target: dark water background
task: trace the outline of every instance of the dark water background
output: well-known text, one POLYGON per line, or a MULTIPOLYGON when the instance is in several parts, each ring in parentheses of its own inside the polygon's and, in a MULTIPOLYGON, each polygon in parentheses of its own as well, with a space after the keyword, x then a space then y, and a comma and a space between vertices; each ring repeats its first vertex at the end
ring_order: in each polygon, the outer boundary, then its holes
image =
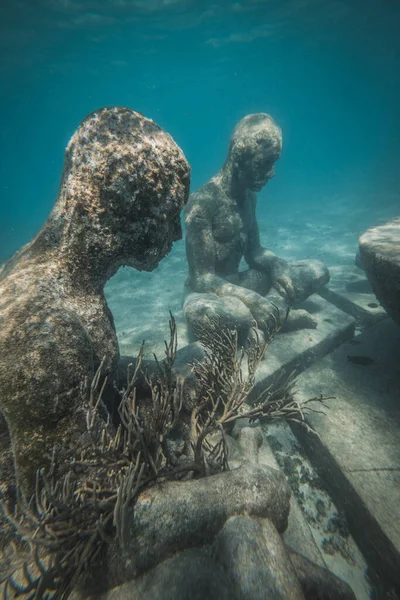
POLYGON ((0 262, 35 235, 52 208, 58 189, 65 146, 81 119, 89 112, 104 105, 121 104, 144 113, 166 129, 182 147, 192 167, 192 190, 198 187, 218 170, 225 156, 230 133, 237 120, 252 112, 269 112, 283 128, 284 150, 276 169, 276 177, 260 195, 260 227, 286 226, 303 231, 307 221, 309 239, 313 229, 335 221, 335 235, 353 228, 355 233, 400 211, 399 179, 400 137, 400 0, 245 0, 239 1, 199 0, 0 0, 0 119, 1 151, 0 174, 0 262))

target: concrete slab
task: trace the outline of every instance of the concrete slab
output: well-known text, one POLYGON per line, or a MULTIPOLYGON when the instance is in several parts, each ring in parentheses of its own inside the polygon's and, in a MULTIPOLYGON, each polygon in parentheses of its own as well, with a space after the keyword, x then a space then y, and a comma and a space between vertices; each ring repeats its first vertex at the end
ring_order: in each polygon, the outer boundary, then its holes
POLYGON ((317 320, 318 324, 316 329, 305 329, 297 331, 278 334, 272 342, 265 355, 264 359, 257 370, 254 388, 248 402, 252 402, 265 386, 285 373, 300 373, 318 359, 330 352, 342 343, 354 337, 355 319, 315 293, 299 307, 309 311, 317 320))
POLYGON ((329 267, 331 278, 329 284, 319 291, 320 295, 334 304, 342 310, 353 316, 362 324, 368 325, 376 322, 387 316, 385 309, 379 303, 364 272, 354 265, 340 265, 338 266, 329 267))
POLYGON ((348 583, 355 593, 357 600, 369 600, 371 593, 370 585, 365 576, 367 564, 349 531, 342 513, 340 513, 327 492, 321 484, 321 479, 302 450, 288 423, 282 422, 264 423, 262 429, 266 437, 277 464, 282 469, 293 492, 288 527, 283 536, 285 543, 322 566, 326 566, 333 573, 348 583))
POLYGON ((297 398, 301 401, 321 394, 335 397, 325 415, 313 414, 306 419, 319 435, 306 434, 304 428, 294 427, 295 432, 302 441, 312 462, 319 470, 335 503, 346 513, 352 533, 370 564, 394 590, 400 590, 400 373, 399 365, 400 349, 400 328, 388 318, 366 330, 363 334, 342 346, 300 375, 297 380, 297 398))

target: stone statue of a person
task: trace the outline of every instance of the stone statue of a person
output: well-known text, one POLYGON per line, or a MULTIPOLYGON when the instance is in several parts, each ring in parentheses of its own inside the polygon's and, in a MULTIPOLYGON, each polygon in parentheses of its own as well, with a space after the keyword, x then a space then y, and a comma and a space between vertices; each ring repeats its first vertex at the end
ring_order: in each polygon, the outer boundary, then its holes
POLYGON ((106 282, 124 264, 140 270, 152 271, 170 250, 173 242, 182 237, 180 213, 189 196, 189 166, 182 152, 170 136, 152 121, 127 108, 111 107, 97 110, 85 118, 68 144, 59 194, 55 206, 39 234, 0 269, 0 431, 5 421, 9 429, 19 489, 29 496, 33 488, 36 470, 49 464, 54 447, 58 463, 72 461, 77 454, 82 433, 86 430, 84 404, 96 369, 103 360, 103 376, 107 373, 110 393, 116 383, 119 354, 114 322, 103 292, 106 282))
MULTIPOLYGON (((208 317, 217 318, 223 327, 237 328, 241 342, 245 343, 255 322, 260 331, 267 335, 273 326, 277 308, 281 319, 285 317, 287 309, 301 302, 329 280, 329 271, 319 260, 306 260, 289 263, 261 246, 256 213, 256 195, 274 174, 274 165, 280 156, 282 145, 282 131, 268 114, 251 114, 242 119, 235 128, 230 142, 228 156, 221 170, 207 183, 191 195, 185 210, 186 248, 189 267, 189 275, 186 283, 184 311, 189 327, 193 330, 196 325, 206 326, 208 317), (243 257, 248 266, 248 270, 238 270, 243 257)), ((315 320, 303 310, 293 310, 289 316, 288 323, 293 327, 315 327, 315 320)))

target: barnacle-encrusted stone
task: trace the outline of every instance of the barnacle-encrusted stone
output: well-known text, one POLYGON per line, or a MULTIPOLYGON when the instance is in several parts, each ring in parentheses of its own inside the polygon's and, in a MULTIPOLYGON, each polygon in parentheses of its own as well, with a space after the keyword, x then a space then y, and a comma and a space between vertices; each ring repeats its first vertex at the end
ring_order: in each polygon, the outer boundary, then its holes
POLYGON ((10 431, 19 485, 24 492, 30 492, 36 470, 48 464, 55 446, 59 463, 72 459, 77 454, 81 433, 85 430, 83 402, 87 395, 81 384, 90 382, 103 356, 111 390, 116 377, 119 354, 113 319, 103 293, 104 285, 122 264, 150 272, 169 251, 174 241, 181 238, 180 212, 187 200, 189 189, 189 166, 182 152, 170 136, 152 121, 127 108, 111 107, 97 110, 84 119, 67 146, 60 190, 56 203, 45 225, 36 237, 9 260, 0 270, 0 406, 10 431))
MULTIPOLYGON (((209 321, 217 318, 222 328, 237 329, 241 345, 252 339, 254 325, 268 337, 274 330, 278 308, 280 322, 287 318, 287 309, 301 303, 330 279, 327 267, 319 260, 300 260, 290 263, 283 260, 261 245, 256 213, 257 201, 256 193, 260 191, 274 175, 274 166, 280 155, 282 146, 282 132, 270 115, 258 113, 245 116, 236 126, 231 138, 227 157, 220 171, 198 190, 192 194, 185 210, 186 244, 189 272, 185 287, 184 312, 192 337, 196 339, 196 330, 199 326, 204 329, 209 321)), ((296 309, 289 314, 285 329, 313 328, 317 326, 316 318, 304 310, 296 309)))
POLYGON ((400 325, 400 218, 395 218, 388 222, 379 226, 373 227, 364 232, 359 240, 359 246, 362 264, 365 270, 372 287, 377 297, 392 318, 400 325))

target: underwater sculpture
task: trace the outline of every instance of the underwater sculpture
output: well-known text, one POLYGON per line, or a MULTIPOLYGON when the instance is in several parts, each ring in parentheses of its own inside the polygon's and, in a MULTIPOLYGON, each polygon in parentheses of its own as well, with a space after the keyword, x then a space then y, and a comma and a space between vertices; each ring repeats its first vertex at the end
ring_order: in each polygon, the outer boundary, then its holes
MULTIPOLYGON (((234 331, 210 336, 211 351, 204 362, 194 365, 201 392, 191 414, 191 437, 193 456, 183 456, 180 441, 168 436, 180 419, 183 401, 182 381, 172 381, 172 367, 176 351, 176 330, 171 324, 171 340, 158 382, 148 380, 152 398, 150 413, 141 413, 136 400, 135 371, 122 395, 119 412, 123 428, 109 427, 101 400, 112 396, 117 375, 118 349, 111 315, 102 294, 105 281, 122 263, 151 271, 179 234, 178 214, 188 194, 188 166, 180 150, 166 134, 150 121, 126 108, 97 111, 85 119, 69 144, 59 199, 42 232, 1 269, 2 317, 0 381, 3 393, 0 406, 10 431, 19 486, 28 499, 36 468, 41 467, 31 503, 19 506, 17 515, 5 514, 22 540, 29 540, 31 552, 11 547, 4 569, 0 558, 0 590, 6 598, 52 598, 83 597, 108 589, 110 585, 136 578, 143 572, 152 579, 141 597, 159 597, 164 587, 159 573, 170 574, 167 562, 173 552, 215 542, 216 560, 204 555, 205 568, 216 575, 229 564, 237 533, 258 531, 258 549, 242 547, 243 557, 250 552, 262 558, 252 570, 263 573, 262 582, 274 583, 278 572, 282 599, 289 586, 296 585, 296 598, 314 598, 321 582, 314 583, 316 570, 322 580, 326 572, 285 549, 279 535, 287 525, 290 492, 281 472, 258 464, 251 438, 241 467, 227 471, 228 443, 222 428, 245 416, 257 419, 283 406, 285 415, 302 415, 286 389, 268 395, 257 405, 243 410, 260 356, 249 350, 248 381, 241 374, 234 331), (273 556, 277 548, 281 556, 277 570, 268 562, 264 546, 273 556), (61 476, 53 468, 66 467, 61 476), (108 385, 103 385, 104 373, 108 374, 108 385), (186 481, 190 473, 200 474, 186 481)), ((227 597, 247 598, 246 564, 240 559, 222 581, 227 597), (229 596, 232 584, 240 585, 240 592, 229 596)), ((193 583, 182 566, 191 562, 187 554, 172 573, 194 592, 193 583)), ((326 598, 337 598, 344 584, 332 577, 326 598)), ((354 598, 346 585, 342 598, 354 598)), ((185 589, 177 591, 176 600, 183 596, 185 589)))
MULTIPOLYGON (((170 599, 197 598, 244 598, 264 597, 266 588, 272 590, 273 598, 316 598, 354 600, 353 592, 345 583, 285 545, 280 535, 288 526, 290 491, 283 473, 265 464, 257 464, 264 437, 260 428, 245 427, 240 429, 235 440, 223 432, 225 427, 246 416, 253 419, 283 416, 302 421, 308 405, 300 410, 291 393, 292 383, 268 389, 254 406, 245 405, 264 348, 247 350, 247 377, 242 372, 243 352, 238 355, 237 332, 204 330, 203 342, 208 350, 204 361, 193 364, 199 394, 192 407, 191 424, 192 455, 184 455, 176 427, 183 416, 183 382, 175 381, 172 372, 176 355, 177 339, 175 324, 171 317, 170 326, 171 335, 157 381, 147 380, 151 390, 151 410, 143 412, 136 394, 136 377, 140 371, 143 349, 123 391, 118 411, 122 427, 109 429, 107 421, 95 418, 104 411, 101 400, 104 389, 101 364, 90 386, 89 401, 82 405, 88 441, 78 460, 71 462, 66 473, 60 478, 53 469, 39 472, 32 502, 19 504, 17 513, 13 515, 2 502, 8 528, 12 525, 18 541, 29 540, 29 546, 11 544, 0 557, 0 591, 5 599, 55 598, 64 599, 113 598, 161 598, 167 588, 170 599)), ((292 536, 290 543, 301 552, 302 542, 292 536)))
POLYGON ((29 498, 33 488, 36 470, 48 466, 54 449, 59 463, 71 461, 79 452, 82 433, 86 428, 82 403, 88 396, 88 389, 101 360, 108 379, 108 399, 111 403, 117 376, 119 353, 113 318, 102 292, 106 283, 122 264, 150 272, 170 250, 173 242, 181 238, 180 212, 188 199, 190 174, 188 164, 182 152, 170 136, 151 120, 127 108, 111 107, 98 110, 85 117, 67 146, 59 195, 49 218, 37 236, 10 259, 0 271, 0 407, 9 429, 19 489, 29 498))
MULTIPOLYGON (((236 125, 231 139, 227 158, 221 170, 207 183, 191 195, 185 210, 186 246, 189 269, 184 306, 185 317, 192 331, 200 322, 203 327, 207 317, 219 318, 222 327, 236 327, 242 342, 246 341, 255 320, 258 328, 268 335, 274 325, 277 307, 280 319, 284 320, 288 308, 300 303, 329 280, 329 271, 319 260, 305 260, 288 263, 261 246, 256 213, 256 195, 274 174, 274 164, 280 156, 282 144, 281 130, 268 114, 253 114, 245 117, 236 125), (249 268, 239 272, 239 265, 243 257, 249 268)), ((303 310, 293 310, 286 325, 293 328, 316 327, 315 322, 310 314, 303 310)))

